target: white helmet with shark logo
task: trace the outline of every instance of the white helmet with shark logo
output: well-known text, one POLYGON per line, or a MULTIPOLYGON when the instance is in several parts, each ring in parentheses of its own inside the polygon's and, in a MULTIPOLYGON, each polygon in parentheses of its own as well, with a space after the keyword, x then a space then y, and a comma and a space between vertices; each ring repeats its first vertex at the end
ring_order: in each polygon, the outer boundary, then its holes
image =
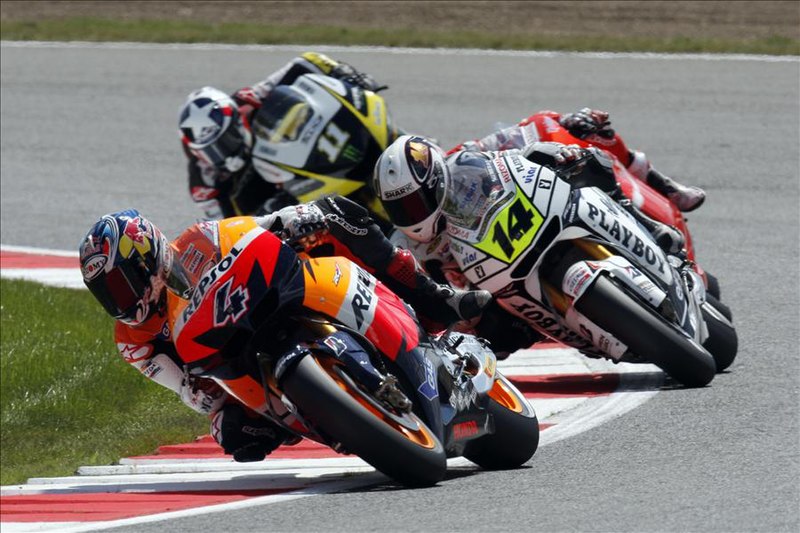
POLYGON ((429 242, 444 229, 445 225, 442 209, 450 178, 443 151, 430 140, 419 136, 404 135, 400 137, 385 150, 376 163, 372 184, 376 194, 382 203, 393 224, 409 238, 419 242, 429 242))

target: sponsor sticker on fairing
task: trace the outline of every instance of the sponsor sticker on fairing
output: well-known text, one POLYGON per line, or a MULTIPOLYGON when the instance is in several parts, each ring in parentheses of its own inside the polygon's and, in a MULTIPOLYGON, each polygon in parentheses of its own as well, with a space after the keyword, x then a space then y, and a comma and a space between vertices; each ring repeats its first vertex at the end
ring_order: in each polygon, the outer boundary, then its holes
POLYGON ((567 294, 575 298, 579 297, 593 276, 592 268, 591 270, 585 262, 580 262, 571 266, 567 271, 562 284, 562 290, 567 294))
POLYGON ((463 422, 453 425, 453 438, 456 440, 462 440, 473 436, 477 434, 479 430, 478 426, 477 421, 473 420, 463 422))
POLYGON ((418 387, 418 391, 425 397, 430 400, 432 400, 438 397, 438 390, 436 380, 435 369, 433 363, 428 358, 424 358, 424 375, 425 379, 422 384, 418 387))
POLYGON ((347 346, 344 341, 334 336, 329 336, 324 339, 323 343, 329 348, 338 356, 345 352, 347 346))

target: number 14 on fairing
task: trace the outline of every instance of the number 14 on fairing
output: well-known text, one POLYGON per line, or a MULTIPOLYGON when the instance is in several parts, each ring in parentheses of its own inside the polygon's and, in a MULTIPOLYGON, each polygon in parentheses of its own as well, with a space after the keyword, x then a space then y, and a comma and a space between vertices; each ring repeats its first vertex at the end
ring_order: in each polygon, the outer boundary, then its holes
POLYGON ((529 201, 525 196, 518 194, 515 200, 498 214, 493 221, 489 235, 479 243, 475 244, 475 247, 502 261, 509 263, 513 262, 531 243, 543 221, 543 217, 529 201))

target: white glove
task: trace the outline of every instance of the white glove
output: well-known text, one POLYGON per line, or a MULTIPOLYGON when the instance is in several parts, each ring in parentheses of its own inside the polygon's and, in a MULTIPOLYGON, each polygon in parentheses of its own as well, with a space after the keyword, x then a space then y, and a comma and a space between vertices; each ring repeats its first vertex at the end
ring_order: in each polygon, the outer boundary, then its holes
POLYGON ((555 142, 535 142, 526 146, 522 149, 522 153, 525 158, 536 163, 546 165, 564 165, 575 161, 584 155, 584 150, 580 147, 576 145, 566 145, 555 142))
POLYGON ((275 219, 270 229, 277 234, 284 240, 294 243, 311 236, 319 232, 327 230, 327 224, 323 213, 316 205, 310 204, 301 204, 285 207, 274 213, 275 219))
POLYGON ((210 379, 206 378, 192 376, 184 372, 184 378, 181 385, 180 396, 182 401, 188 406, 197 412, 202 414, 209 415, 215 413, 220 410, 227 399, 228 395, 217 383, 210 379))

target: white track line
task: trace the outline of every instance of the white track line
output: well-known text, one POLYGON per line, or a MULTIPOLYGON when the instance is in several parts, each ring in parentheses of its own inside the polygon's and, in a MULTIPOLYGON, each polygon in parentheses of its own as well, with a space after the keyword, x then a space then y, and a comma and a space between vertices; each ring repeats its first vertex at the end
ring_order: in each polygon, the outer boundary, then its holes
POLYGON ((101 49, 206 51, 216 50, 301 53, 310 50, 331 54, 348 53, 378 53, 396 55, 487 56, 530 58, 553 58, 574 57, 594 59, 628 59, 728 61, 791 62, 800 62, 800 56, 788 56, 745 54, 710 54, 619 52, 582 52, 478 49, 460 48, 421 48, 370 46, 306 45, 278 45, 195 43, 162 43, 59 41, 14 41, 2 40, 0 44, 3 48, 101 49))
POLYGON ((23 246, 0 244, 0 251, 5 251, 38 255, 52 255, 62 257, 78 257, 79 255, 77 251, 56 250, 52 249, 23 246))
POLYGON ((0 277, 8 279, 17 279, 38 282, 50 286, 61 287, 73 289, 86 289, 79 268, 4 268, 0 269, 0 277))

